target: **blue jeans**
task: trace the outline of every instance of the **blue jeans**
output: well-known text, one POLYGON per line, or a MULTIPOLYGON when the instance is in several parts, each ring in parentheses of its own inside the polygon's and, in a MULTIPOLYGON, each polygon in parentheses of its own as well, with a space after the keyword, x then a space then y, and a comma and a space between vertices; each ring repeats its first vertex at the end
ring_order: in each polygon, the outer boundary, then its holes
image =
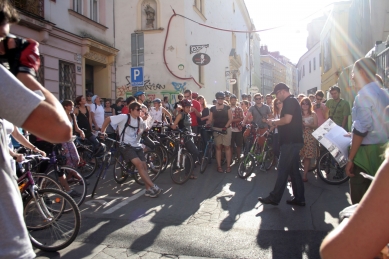
POLYGON ((288 175, 290 176, 292 185, 293 193, 296 201, 301 202, 305 202, 304 191, 304 186, 301 175, 299 171, 300 158, 299 153, 302 147, 303 147, 303 143, 294 143, 290 144, 283 144, 280 148, 280 155, 278 164, 277 168, 278 174, 275 186, 273 190, 270 194, 270 199, 275 202, 279 203, 282 197, 287 184, 288 179, 288 175))

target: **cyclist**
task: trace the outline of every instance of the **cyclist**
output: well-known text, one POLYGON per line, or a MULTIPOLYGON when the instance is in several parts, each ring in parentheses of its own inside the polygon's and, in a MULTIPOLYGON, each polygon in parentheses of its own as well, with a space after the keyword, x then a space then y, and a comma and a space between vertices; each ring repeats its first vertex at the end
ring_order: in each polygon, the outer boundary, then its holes
POLYGON ((217 92, 215 96, 217 100, 217 104, 210 109, 210 117, 208 121, 208 124, 214 123, 213 124, 214 129, 218 131, 223 131, 227 133, 224 135, 214 133, 214 138, 216 146, 216 150, 217 170, 220 174, 224 172, 221 166, 222 145, 224 149, 226 155, 227 165, 226 173, 231 173, 231 148, 230 150, 232 132, 230 127, 233 119, 231 110, 229 105, 224 104, 225 93, 221 92, 217 92))
POLYGON ((105 131, 110 122, 111 123, 118 126, 118 131, 120 134, 120 141, 121 141, 128 145, 119 148, 126 162, 130 160, 132 164, 134 164, 140 176, 145 183, 146 189, 145 196, 152 197, 157 197, 161 193, 162 189, 160 188, 152 182, 147 172, 147 166, 145 162, 145 158, 143 150, 141 146, 140 141, 142 134, 146 129, 146 125, 140 116, 141 104, 137 102, 134 102, 129 105, 129 114, 122 114, 105 118, 102 126, 101 133, 105 134, 105 131))
MULTIPOLYGON (((63 142, 71 139, 71 125, 66 119, 65 113, 57 99, 46 89, 37 82, 32 74, 39 68, 39 54, 36 42, 29 42, 9 37, 10 23, 15 23, 19 21, 18 14, 9 1, 0 1, 0 64, 0 79, 2 91, 0 98, 0 117, 5 119, 18 126, 48 141, 57 142, 63 142), (23 103, 23 112, 20 111, 20 104, 9 97, 16 95, 23 103), (9 67, 14 75, 5 69, 5 66, 9 67), (20 42, 28 43, 21 47, 20 42), (36 59, 29 59, 32 55, 36 59), (19 58, 15 59, 17 54, 19 58)), ((0 242, 0 258, 36 258, 31 245, 23 217, 23 206, 19 190, 15 180, 15 173, 12 169, 4 123, 3 119, 0 119, 0 184, 1 188, 0 197, 0 227, 1 231, 0 242)))
POLYGON ((171 121, 172 120, 172 116, 168 110, 165 107, 161 106, 161 99, 157 98, 153 100, 154 107, 151 107, 149 113, 152 119, 152 121, 153 123, 162 122, 166 124, 168 124, 166 117, 169 117, 171 121))
MULTIPOLYGON (((192 120, 190 114, 192 104, 191 100, 183 99, 180 104, 181 105, 183 110, 177 115, 175 120, 171 128, 174 129, 180 128, 178 129, 189 131, 187 132, 192 132, 191 126, 192 120)), ((198 158, 199 152, 194 142, 192 137, 188 137, 185 142, 185 147, 191 154, 195 163, 198 163, 198 158)), ((197 179, 197 176, 193 173, 192 169, 192 174, 190 178, 191 179, 197 179)))

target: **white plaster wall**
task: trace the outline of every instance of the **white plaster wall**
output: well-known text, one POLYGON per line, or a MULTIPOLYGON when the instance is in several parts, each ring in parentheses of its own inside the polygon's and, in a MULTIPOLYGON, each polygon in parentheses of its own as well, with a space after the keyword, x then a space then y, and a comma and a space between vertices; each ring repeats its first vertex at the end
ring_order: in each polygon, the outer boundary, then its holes
MULTIPOLYGON (((145 89, 149 99, 165 96, 169 96, 173 104, 178 93, 185 89, 189 89, 202 95, 210 102, 214 97, 215 92, 226 90, 225 67, 229 67, 229 56, 232 46, 232 33, 213 30, 196 24, 177 16, 172 21, 166 46, 166 61, 170 69, 179 77, 193 77, 198 81, 198 66, 192 62, 193 54, 188 53, 190 45, 209 44, 209 48, 201 50, 211 56, 211 62, 204 67, 204 87, 200 89, 192 80, 181 80, 171 75, 164 64, 163 55, 163 48, 168 22, 173 13, 171 6, 177 14, 181 14, 201 23, 216 27, 241 30, 248 30, 238 5, 235 1, 235 15, 233 11, 233 0, 205 1, 205 22, 193 8, 193 0, 165 0, 160 2, 160 26, 164 28, 163 32, 149 33, 144 33, 145 53, 144 79, 149 81, 149 85, 145 89), (183 70, 178 69, 179 64, 185 65, 183 70)), ((123 33, 116 33, 116 48, 120 49, 117 59, 117 75, 118 95, 131 91, 126 78, 130 75, 131 61, 131 35, 136 29, 137 9, 138 1, 117 0, 115 4, 116 22, 116 30, 123 33)), ((244 34, 237 34, 237 53, 242 57, 242 64, 239 85, 247 86, 249 81, 249 72, 245 66, 246 51, 248 55, 248 37, 244 34)))
POLYGON ((307 52, 301 57, 297 66, 299 70, 300 72, 301 70, 301 80, 300 78, 298 89, 299 93, 302 93, 306 95, 308 90, 312 88, 317 87, 317 91, 321 89, 321 79, 319 59, 320 53, 320 45, 318 42, 316 45, 307 52), (316 60, 316 70, 314 70, 313 62, 313 58, 317 59, 316 60), (302 75, 303 64, 305 67, 305 75, 303 78, 302 75), (311 61, 311 73, 309 73, 309 61, 311 61))

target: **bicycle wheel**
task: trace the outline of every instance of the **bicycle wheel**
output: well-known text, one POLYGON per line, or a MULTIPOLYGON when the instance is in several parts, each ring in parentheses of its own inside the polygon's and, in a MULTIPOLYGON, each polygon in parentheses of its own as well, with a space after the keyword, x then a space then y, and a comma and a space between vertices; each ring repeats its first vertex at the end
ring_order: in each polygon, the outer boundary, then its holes
MULTIPOLYGON (((101 178, 105 177, 106 167, 110 165, 111 161, 111 153, 106 153, 101 157, 99 158, 101 163, 101 165, 99 173, 98 173, 96 181, 93 189, 91 194, 91 198, 94 198, 98 184, 101 178), (104 172, 104 176, 103 174, 104 172)), ((97 162, 99 162, 98 160, 97 162)))
POLYGON ((38 173, 34 173, 32 176, 35 183, 38 187, 39 189, 43 189, 50 188, 55 189, 62 190, 62 187, 57 182, 57 181, 48 176, 49 175, 38 173))
POLYGON ((205 153, 201 160, 200 171, 200 173, 204 173, 209 163, 209 162, 211 159, 212 144, 207 144, 206 151, 206 155, 205 153))
POLYGON ((272 150, 270 148, 269 150, 265 151, 263 157, 263 165, 265 170, 269 170, 272 166, 274 161, 274 154, 272 150))
POLYGON ((317 172, 320 178, 325 182, 332 185, 336 185, 344 183, 349 179, 345 171, 345 166, 341 168, 340 169, 339 165, 329 152, 323 154, 321 158, 319 160, 317 167, 317 172))
POLYGON ((243 154, 244 152, 244 157, 246 157, 250 151, 251 147, 252 147, 253 141, 252 137, 248 137, 246 143, 245 142, 244 147, 243 154))
POLYGON ((171 167, 170 176, 174 183, 178 184, 182 184, 186 182, 189 178, 191 174, 194 167, 194 163, 193 159, 191 155, 188 151, 184 150, 181 150, 181 152, 180 156, 175 157, 172 163, 171 167))
MULTIPOLYGON (((72 197, 78 206, 81 206, 86 196, 87 192, 87 186, 86 182, 84 178, 79 172, 79 171, 74 168, 67 166, 60 166, 59 168, 60 172, 65 174, 67 183, 70 189, 76 192, 78 196, 72 196, 72 197)), ((46 173, 48 174, 47 175, 53 179, 58 179, 58 173, 56 169, 55 168, 46 173)), ((64 188, 61 189, 64 190, 64 188)))
POLYGON ((70 245, 76 238, 79 232, 81 221, 80 211, 72 198, 64 192, 56 189, 42 189, 35 192, 36 200, 31 196, 24 202, 24 218, 32 245, 44 251, 58 251, 70 245), (64 213, 65 208, 71 208, 69 213, 64 213))
MULTIPOLYGON (((146 151, 145 153, 144 151, 145 160, 147 167, 147 172, 150 178, 153 182, 157 179, 163 167, 163 161, 159 154, 157 152, 153 151, 146 151)), ((134 174, 133 173, 133 177, 136 182, 141 185, 145 185, 145 183, 138 173, 134 174)))
POLYGON ((93 155, 92 148, 91 150, 87 149, 83 149, 83 150, 79 152, 80 158, 80 165, 78 168, 82 176, 86 179, 87 179, 92 176, 95 172, 97 168, 97 164, 95 159, 96 159, 93 155))
POLYGON ((128 168, 128 164, 124 161, 123 155, 119 154, 118 155, 115 160, 116 160, 114 167, 113 174, 114 180, 119 184, 121 184, 125 182, 128 177, 128 171, 127 173, 128 168))
POLYGON ((161 157, 163 166, 162 165, 161 173, 165 171, 169 163, 169 158, 168 153, 165 147, 161 145, 157 145, 159 146, 156 146, 155 150, 160 156, 161 157))
POLYGON ((249 177, 252 173, 253 170, 256 165, 254 158, 249 153, 249 155, 245 157, 241 163, 239 164, 238 171, 238 176, 243 179, 245 179, 249 177))

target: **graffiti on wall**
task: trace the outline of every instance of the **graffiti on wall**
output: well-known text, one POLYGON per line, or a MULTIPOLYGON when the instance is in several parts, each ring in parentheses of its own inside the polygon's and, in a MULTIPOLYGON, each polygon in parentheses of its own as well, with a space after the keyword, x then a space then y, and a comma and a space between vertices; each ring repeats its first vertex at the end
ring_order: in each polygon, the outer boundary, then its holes
MULTIPOLYGON (((165 96, 169 97, 168 98, 170 103, 173 104, 178 101, 178 94, 183 93, 186 89, 186 82, 182 83, 178 82, 173 82, 167 85, 158 83, 154 83, 149 80, 144 80, 144 90, 146 94, 146 98, 151 101, 159 97, 162 101, 165 96)), ((125 99, 133 94, 132 89, 133 88, 130 82, 130 78, 126 75, 127 84, 117 87, 116 94, 117 98, 121 97, 125 99)))

